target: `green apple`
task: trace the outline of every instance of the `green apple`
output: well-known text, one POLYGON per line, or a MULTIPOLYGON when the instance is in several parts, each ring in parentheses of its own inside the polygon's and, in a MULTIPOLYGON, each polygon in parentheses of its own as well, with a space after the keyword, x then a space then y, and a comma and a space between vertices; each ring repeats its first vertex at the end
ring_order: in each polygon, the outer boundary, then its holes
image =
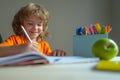
POLYGON ((118 45, 115 43, 116 42, 111 39, 107 38, 103 38, 98 40, 93 44, 92 49, 92 51, 93 55, 100 58, 101 59, 105 60, 109 60, 116 56, 117 56, 117 55, 119 51, 118 45))

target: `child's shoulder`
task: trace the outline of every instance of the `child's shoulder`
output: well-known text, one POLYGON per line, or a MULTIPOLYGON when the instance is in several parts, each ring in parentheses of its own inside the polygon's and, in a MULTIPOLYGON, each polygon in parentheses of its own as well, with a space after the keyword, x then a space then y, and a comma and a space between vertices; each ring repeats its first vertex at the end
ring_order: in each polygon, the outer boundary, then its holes
POLYGON ((43 40, 41 41, 37 42, 39 43, 49 43, 47 41, 43 40))
POLYGON ((13 38, 20 39, 21 37, 17 35, 11 35, 7 38, 13 38))
POLYGON ((49 45, 49 43, 47 41, 43 40, 38 42, 40 44, 49 45))
POLYGON ((13 35, 9 36, 7 40, 9 40, 12 41, 10 40, 17 42, 15 41, 20 42, 26 42, 27 40, 27 39, 21 36, 16 35, 13 35))

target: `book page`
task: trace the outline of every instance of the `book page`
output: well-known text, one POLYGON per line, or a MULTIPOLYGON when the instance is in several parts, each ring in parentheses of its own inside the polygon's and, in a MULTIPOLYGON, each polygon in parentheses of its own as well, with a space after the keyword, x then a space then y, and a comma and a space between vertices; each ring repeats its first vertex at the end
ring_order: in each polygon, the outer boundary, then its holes
POLYGON ((24 52, 26 53, 22 53, 10 56, 4 57, 0 57, 0 65, 12 64, 25 61, 32 60, 37 60, 40 59, 38 60, 42 59, 40 60, 45 59, 47 60, 45 56, 45 55, 35 52, 24 52))
POLYGON ((81 63, 94 62, 98 62, 99 60, 99 58, 89 58, 77 56, 69 56, 59 57, 55 57, 49 56, 51 57, 47 57, 48 60, 50 64, 59 64, 72 63, 81 63))

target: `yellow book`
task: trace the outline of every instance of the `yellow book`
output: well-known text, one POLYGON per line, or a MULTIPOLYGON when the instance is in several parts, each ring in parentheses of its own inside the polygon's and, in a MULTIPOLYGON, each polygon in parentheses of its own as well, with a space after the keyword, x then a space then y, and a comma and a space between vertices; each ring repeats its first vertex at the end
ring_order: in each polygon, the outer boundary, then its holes
POLYGON ((97 65, 96 68, 99 70, 103 70, 116 71, 120 71, 120 57, 116 57, 110 60, 100 60, 97 65))

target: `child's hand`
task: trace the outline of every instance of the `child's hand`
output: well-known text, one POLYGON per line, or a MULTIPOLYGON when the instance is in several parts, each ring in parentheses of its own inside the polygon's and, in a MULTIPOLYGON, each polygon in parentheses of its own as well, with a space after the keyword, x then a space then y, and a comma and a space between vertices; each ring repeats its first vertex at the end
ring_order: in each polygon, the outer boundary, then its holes
POLYGON ((31 51, 35 52, 39 52, 38 45, 37 43, 34 42, 30 43, 22 44, 21 47, 22 51, 27 52, 31 51))
POLYGON ((51 56, 65 56, 66 54, 67 53, 62 50, 55 49, 57 50, 52 51, 51 56))

